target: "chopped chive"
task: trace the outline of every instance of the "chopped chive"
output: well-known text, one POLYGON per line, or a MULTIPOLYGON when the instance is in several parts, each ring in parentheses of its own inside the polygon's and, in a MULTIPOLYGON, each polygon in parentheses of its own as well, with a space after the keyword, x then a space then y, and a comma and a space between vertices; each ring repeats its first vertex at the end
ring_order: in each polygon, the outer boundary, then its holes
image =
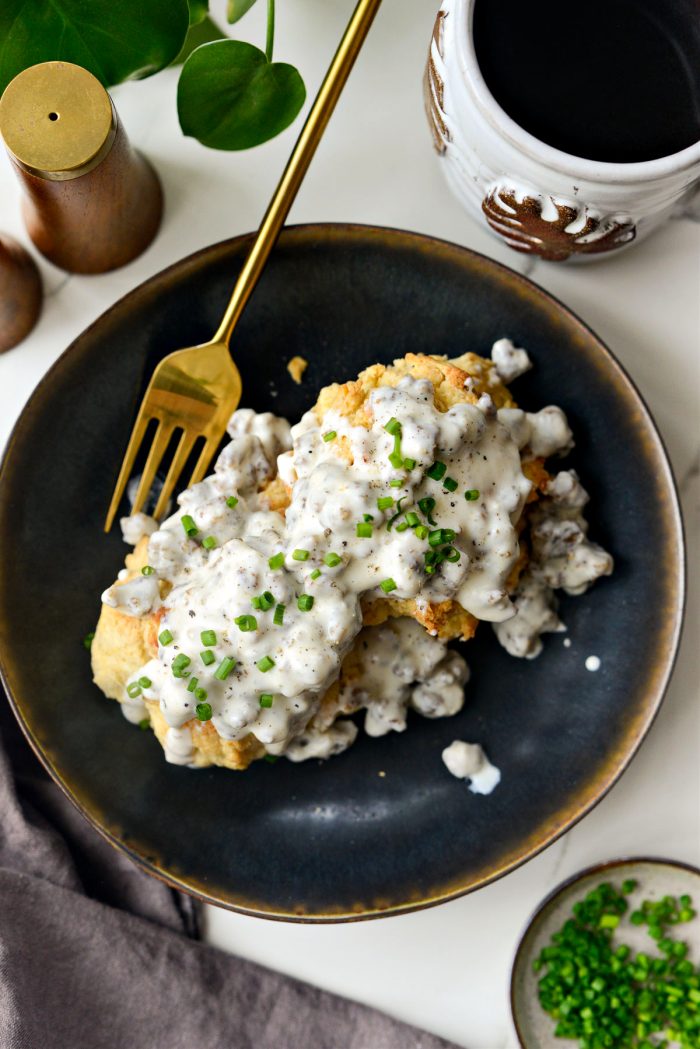
POLYGON ((371 523, 367 522, 361 522, 356 525, 356 536, 362 538, 371 538, 373 534, 373 527, 371 523))
POLYGON ((393 579, 389 577, 381 581, 379 585, 383 592, 387 594, 397 589, 397 585, 393 579))
POLYGON ((444 479, 443 483, 443 487, 449 491, 454 492, 458 486, 458 482, 453 478, 448 476, 444 479))
POLYGON ((199 721, 204 722, 211 720, 212 716, 212 708, 210 704, 206 702, 201 702, 196 704, 195 712, 199 721))
POLYGON ((269 764, 273 764, 277 762, 279 756, 268 753, 264 755, 264 761, 269 764))
POLYGON ((286 606, 280 602, 276 607, 273 617, 273 621, 274 625, 279 626, 283 626, 284 616, 286 606))
POLYGON ((198 684, 198 677, 192 676, 187 686, 187 692, 194 692, 198 684))
POLYGON ((274 697, 273 694, 264 693, 260 695, 259 702, 261 708, 268 708, 272 707, 274 697))
POLYGON ((384 425, 384 429, 391 435, 395 437, 401 435, 402 429, 401 424, 394 416, 384 425))
POLYGON ((446 464, 436 460, 426 471, 426 475, 432 479, 437 480, 441 480, 445 474, 447 469, 446 464))
POLYGON ((337 553, 333 552, 329 552, 323 559, 324 563, 329 567, 335 567, 342 563, 342 559, 337 553))
POLYGON ((396 531, 398 532, 402 532, 406 531, 409 527, 408 523, 405 521, 399 523, 396 527, 396 531))
POLYGON ((440 546, 446 543, 451 543, 455 537, 455 532, 451 529, 437 529, 429 533, 429 540, 430 546, 435 547, 440 546))
POLYGON ((311 581, 316 579, 322 574, 320 569, 316 568, 311 572, 310 577, 311 581))
POLYGON ((363 514, 363 521, 366 523, 373 522, 374 520, 374 516, 368 513, 364 513, 366 514, 363 514))
POLYGON ((404 458, 403 463, 404 468, 408 470, 412 470, 416 467, 417 463, 415 459, 406 457, 408 458, 404 458))
POLYGON ((270 569, 275 570, 284 566, 285 556, 283 552, 279 552, 268 559, 268 565, 270 569))
POLYGON ((314 604, 314 596, 303 594, 298 597, 297 603, 299 610, 304 611, 310 611, 314 604))
POLYGON ((141 570, 142 575, 146 576, 150 576, 155 573, 155 569, 149 565, 144 565, 141 570))
POLYGON ((457 549, 451 546, 445 547, 443 552, 444 554, 445 560, 451 563, 455 563, 460 560, 461 554, 457 549))
POLYGON ((127 693, 130 698, 135 698, 142 694, 142 688, 137 682, 133 682, 128 685, 126 689, 127 693))
POLYGON ((408 497, 403 496, 398 499, 396 506, 396 512, 390 519, 387 523, 386 527, 387 531, 391 531, 392 527, 394 523, 402 513, 402 502, 408 497))
POLYGON ((214 662, 216 658, 213 652, 209 650, 205 650, 200 653, 200 658, 202 662, 205 666, 209 666, 214 662))
POLYGON ((310 555, 308 550, 300 549, 295 549, 292 554, 292 558, 297 561, 307 561, 310 555))
POLYGON ((206 689, 202 687, 197 687, 194 691, 195 698, 200 701, 206 700, 208 694, 206 689))
POLYGON ((172 662, 171 669, 174 677, 181 678, 186 676, 184 672, 191 662, 191 658, 183 653, 179 653, 172 662))
POLYGON ((257 662, 257 667, 261 672, 266 673, 276 665, 274 659, 267 655, 266 655, 257 662))
POLYGON ((90 650, 95 636, 95 631, 86 634, 82 641, 83 645, 86 650, 90 650))
POLYGON ((210 535, 204 538, 202 542, 202 545, 205 549, 209 550, 213 549, 217 547, 217 542, 216 538, 210 535))
POLYGON ((383 511, 390 508, 394 505, 394 497, 379 497, 377 500, 377 506, 379 510, 383 511))
POLYGON ((226 505, 232 509, 236 507, 239 501, 237 497, 233 496, 229 496, 226 500, 226 505))
MULTIPOLYGON (((623 882, 621 888, 623 894, 628 895, 633 892, 637 885, 637 881, 632 879, 628 879, 623 882)), ((681 904, 683 904, 683 896, 680 899, 681 904)))
POLYGON ((267 611, 275 604, 275 598, 269 591, 265 591, 264 593, 251 599, 251 603, 256 610, 267 611))
POLYGON ((143 676, 138 679, 138 683, 143 689, 147 689, 151 687, 152 683, 151 679, 146 676, 143 676))
POLYGON ((424 554, 426 571, 430 573, 434 571, 441 564, 446 560, 447 554, 446 552, 451 548, 448 547, 444 547, 441 549, 428 551, 424 554))
POLYGON ((144 731, 150 728, 150 718, 145 718, 140 720, 138 724, 139 728, 144 731))
POLYGON ((400 488, 404 486, 404 480, 396 478, 389 482, 389 486, 395 488, 400 488))
POLYGON ((234 658, 226 656, 221 662, 214 673, 214 677, 219 680, 225 680, 236 665, 236 661, 234 658))
POLYGON ((413 528, 420 525, 420 520, 417 514, 413 511, 409 511, 406 515, 406 521, 409 527, 413 528))
POLYGON ((425 540, 429 535, 429 528, 424 525, 418 525, 414 530, 416 536, 421 540, 425 540))
POLYGON ((184 515, 181 519, 181 523, 186 534, 190 538, 191 538, 198 534, 198 529, 193 518, 189 515, 184 515))
POLYGON ((159 635, 158 640, 162 646, 167 646, 171 644, 173 640, 173 635, 168 629, 164 629, 159 635))
POLYGON ((241 632, 249 632, 257 630, 258 626, 256 616, 246 614, 238 616, 234 620, 234 622, 241 632))
POLYGON ((323 433, 323 441, 327 443, 334 440, 337 436, 337 431, 333 430, 323 433))
POLYGON ((444 556, 441 551, 431 550, 424 553, 425 564, 424 566, 427 574, 433 574, 444 559, 444 556))
POLYGON ((388 457, 390 464, 396 469, 401 469, 403 465, 403 458, 400 453, 393 451, 388 457))
POLYGON ((210 629, 201 631, 200 636, 202 644, 208 647, 214 647, 217 643, 217 637, 215 631, 210 629))
POLYGON ((468 501, 474 501, 478 499, 480 495, 479 490, 475 489, 470 489, 465 492, 465 499, 468 501))
POLYGON ((419 508, 426 518, 429 524, 434 526, 436 523, 431 516, 436 504, 435 498, 430 497, 426 497, 418 501, 419 508))

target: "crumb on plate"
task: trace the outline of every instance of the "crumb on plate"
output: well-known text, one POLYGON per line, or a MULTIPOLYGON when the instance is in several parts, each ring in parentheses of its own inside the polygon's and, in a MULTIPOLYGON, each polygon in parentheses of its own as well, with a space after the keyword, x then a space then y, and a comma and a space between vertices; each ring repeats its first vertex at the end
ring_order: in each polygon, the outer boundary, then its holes
POLYGON ((295 356, 287 363, 287 369, 291 377, 296 384, 301 384, 304 372, 305 372, 308 366, 308 361, 304 358, 300 356, 295 356))

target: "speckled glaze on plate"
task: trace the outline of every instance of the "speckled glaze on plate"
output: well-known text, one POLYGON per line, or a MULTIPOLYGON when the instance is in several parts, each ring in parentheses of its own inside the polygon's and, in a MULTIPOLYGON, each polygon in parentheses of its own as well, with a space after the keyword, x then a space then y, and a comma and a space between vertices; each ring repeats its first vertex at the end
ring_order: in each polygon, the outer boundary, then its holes
POLYGON ((592 494, 591 534, 616 556, 617 571, 582 597, 561 602, 572 645, 552 634, 540 659, 528 663, 508 657, 485 625, 465 651, 473 672, 464 709, 454 718, 431 721, 412 715, 406 733, 359 740, 349 751, 326 764, 257 763, 243 774, 213 768, 196 772, 166 764, 151 733, 137 731, 94 686, 81 638, 97 621, 100 591, 114 578, 126 550, 118 533, 102 534, 104 515, 140 397, 156 360, 175 347, 203 341, 215 329, 250 240, 242 237, 207 248, 154 277, 113 306, 76 340, 37 388, 12 434, 0 472, 0 670, 16 714, 29 740, 55 780, 102 834, 150 872, 211 902, 255 915, 303 921, 337 921, 401 912, 440 902, 482 886, 536 853, 587 812, 614 783, 634 755, 662 700, 677 648, 684 594, 682 529, 671 471, 653 422, 629 378, 593 333, 557 301, 513 271, 463 248, 410 233, 367 227, 316 225, 285 230, 236 333, 233 348, 243 379, 244 405, 298 418, 326 382, 351 378, 364 366, 418 350, 456 355, 468 349, 487 354, 495 338, 507 335, 528 348, 536 367, 513 386, 517 401, 533 411, 553 401, 566 409, 578 444, 568 460, 592 494), (440 751, 456 737, 481 742, 504 778, 492 796, 478 797, 446 772, 440 751), (285 365, 297 353, 310 361, 301 386, 293 384, 285 365), (600 657, 600 671, 585 670, 588 655, 600 657))
MULTIPOLYGON (((511 974, 511 1010, 516 1035, 522 1049, 577 1049, 577 1041, 553 1036, 555 1023, 540 1007, 537 994, 538 975, 533 972, 532 963, 556 932, 570 916, 573 905, 602 882, 610 881, 619 889, 623 881, 630 879, 638 881, 638 887, 628 897, 630 908, 628 914, 644 899, 657 900, 667 894, 677 896, 687 893, 692 896, 695 906, 700 905, 700 869, 671 860, 644 858, 629 858, 596 865, 577 874, 560 885, 544 900, 528 923, 516 951, 511 974)), ((633 927, 624 918, 618 940, 629 944, 634 949, 656 954, 655 946, 643 927, 633 927)), ((696 965, 700 959, 700 916, 676 928, 676 936, 689 944, 689 957, 696 965)))

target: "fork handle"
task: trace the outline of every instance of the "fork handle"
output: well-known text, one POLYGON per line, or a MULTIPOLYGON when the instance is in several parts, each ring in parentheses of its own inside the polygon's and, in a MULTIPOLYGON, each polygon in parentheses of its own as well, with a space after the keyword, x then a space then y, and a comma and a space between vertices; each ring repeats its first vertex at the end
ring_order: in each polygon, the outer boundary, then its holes
POLYGON ((293 150, 284 172, 265 214, 255 239, 236 282, 232 295, 213 341, 229 345, 233 331, 248 300, 261 274, 286 218, 320 140, 382 0, 359 0, 293 150))

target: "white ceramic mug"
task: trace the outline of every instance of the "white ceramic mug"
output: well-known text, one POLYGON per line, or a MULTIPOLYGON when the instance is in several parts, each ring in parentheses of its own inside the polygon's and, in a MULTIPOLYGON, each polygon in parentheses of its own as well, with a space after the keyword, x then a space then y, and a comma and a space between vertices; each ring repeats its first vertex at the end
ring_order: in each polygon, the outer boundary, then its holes
POLYGON ((579 158, 542 143, 510 118, 491 95, 477 64, 472 27, 475 0, 443 0, 435 23, 424 80, 426 106, 435 144, 450 187, 466 208, 514 249, 553 261, 600 258, 603 254, 624 249, 653 231, 700 188, 700 141, 670 156, 636 163, 608 163, 579 158))

